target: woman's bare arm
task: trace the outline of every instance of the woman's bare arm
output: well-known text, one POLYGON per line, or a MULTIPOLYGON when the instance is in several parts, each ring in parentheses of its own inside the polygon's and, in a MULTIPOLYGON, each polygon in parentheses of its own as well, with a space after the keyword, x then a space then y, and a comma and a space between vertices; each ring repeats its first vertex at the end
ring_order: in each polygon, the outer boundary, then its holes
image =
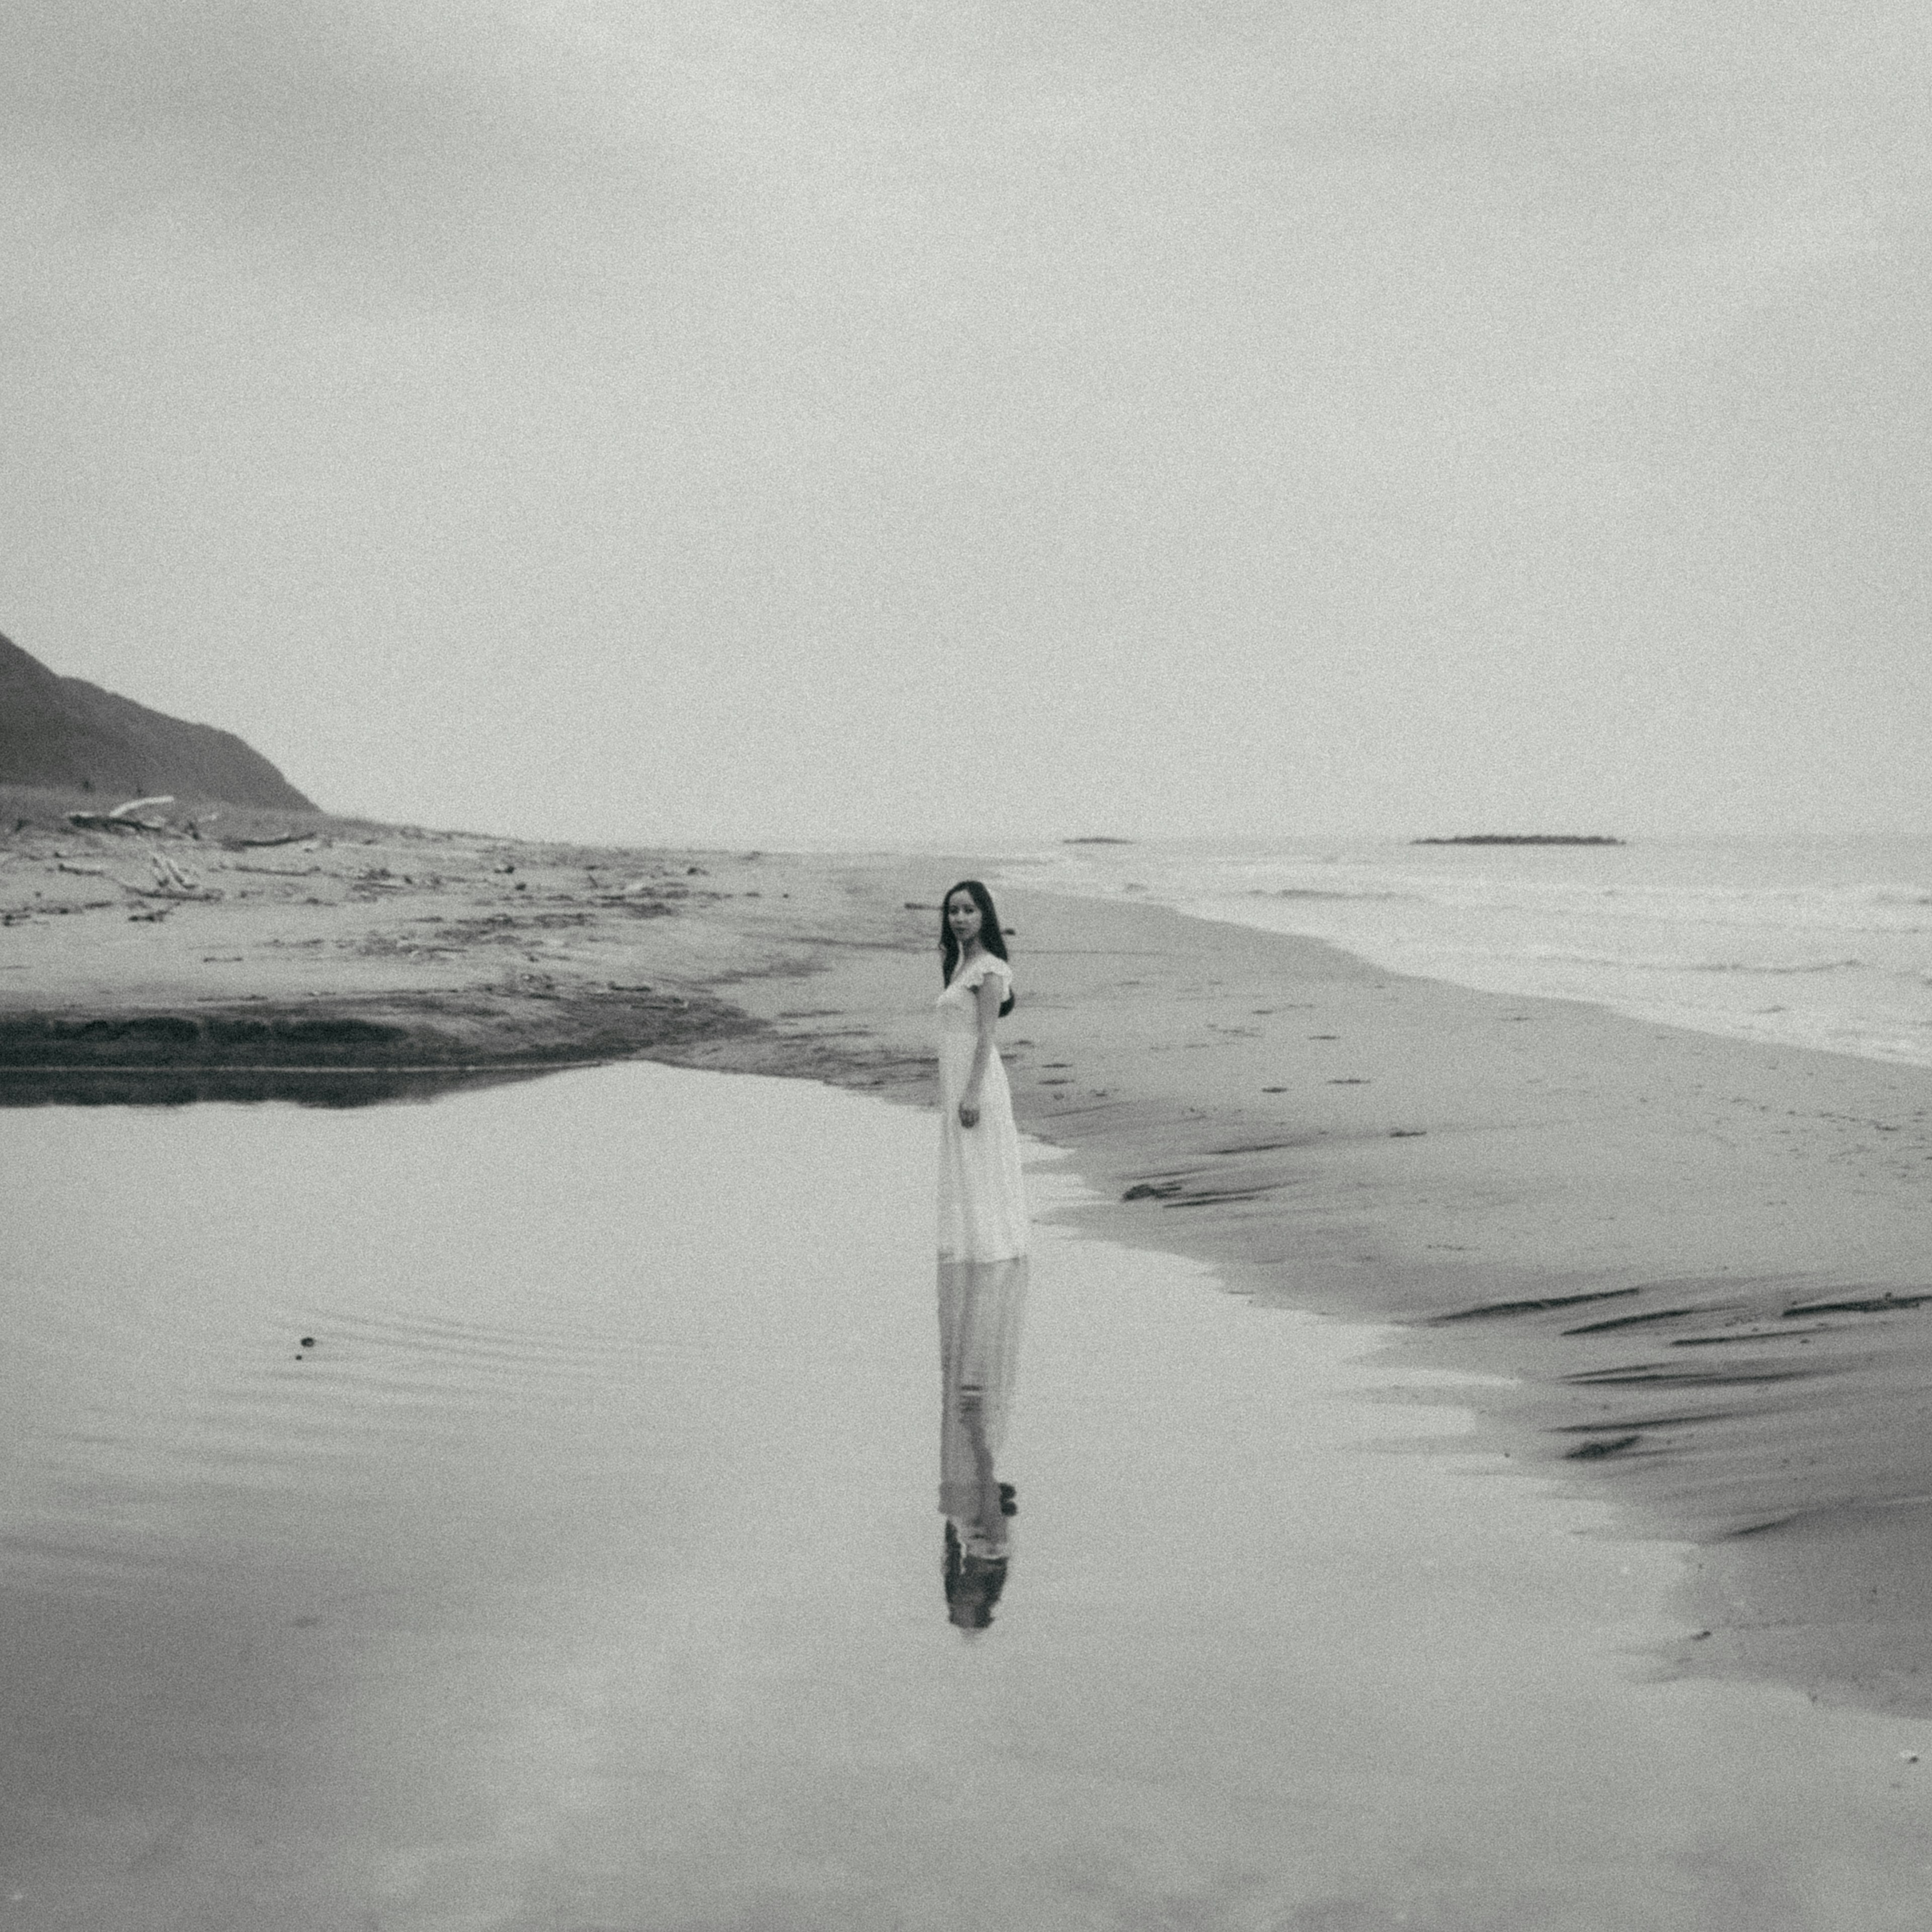
POLYGON ((970 1128, 977 1122, 981 1084, 994 1050, 994 1028, 1004 992, 999 976, 989 971, 982 977, 976 991, 977 1031, 974 1060, 959 1107, 962 1125, 970 1128))

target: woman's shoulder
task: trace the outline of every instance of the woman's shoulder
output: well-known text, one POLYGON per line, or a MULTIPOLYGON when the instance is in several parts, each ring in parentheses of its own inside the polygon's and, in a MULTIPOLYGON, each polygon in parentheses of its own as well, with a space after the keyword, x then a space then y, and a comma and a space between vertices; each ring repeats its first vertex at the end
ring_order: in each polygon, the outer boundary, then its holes
POLYGON ((1010 987, 1012 978, 1011 967, 1005 959, 984 951, 961 973, 955 983, 966 988, 976 988, 990 974, 1010 987))

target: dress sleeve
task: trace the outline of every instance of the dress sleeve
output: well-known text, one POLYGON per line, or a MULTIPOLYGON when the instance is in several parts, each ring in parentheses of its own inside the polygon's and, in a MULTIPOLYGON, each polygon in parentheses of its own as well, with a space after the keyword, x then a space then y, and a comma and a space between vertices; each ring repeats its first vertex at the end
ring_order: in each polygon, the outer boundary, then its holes
POLYGON ((972 964, 957 982, 965 989, 976 991, 988 974, 995 976, 1001 983, 1004 997, 1012 991, 1012 976, 1008 963, 994 956, 986 953, 972 964))

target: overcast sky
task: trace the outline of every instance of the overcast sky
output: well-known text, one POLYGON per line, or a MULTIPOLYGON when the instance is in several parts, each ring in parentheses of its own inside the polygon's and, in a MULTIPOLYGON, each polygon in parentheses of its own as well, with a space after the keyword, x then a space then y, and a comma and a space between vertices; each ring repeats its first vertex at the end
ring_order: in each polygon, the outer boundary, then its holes
POLYGON ((1352 830, 1932 830, 1931 97, 1924 0, 26 0, 0 61, 1 630, 57 670, 242 734, 330 808, 530 834, 769 844, 1352 830))

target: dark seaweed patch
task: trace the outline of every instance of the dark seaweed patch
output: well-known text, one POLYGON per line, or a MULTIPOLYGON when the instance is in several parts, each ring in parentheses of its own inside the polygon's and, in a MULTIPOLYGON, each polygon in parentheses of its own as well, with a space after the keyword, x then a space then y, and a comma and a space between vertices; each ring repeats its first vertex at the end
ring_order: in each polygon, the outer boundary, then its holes
POLYGON ((1190 1190, 1178 1196, 1167 1199, 1163 1204, 1172 1208, 1186 1208, 1256 1199, 1274 1190, 1266 1186, 1246 1188, 1210 1189, 1207 1188, 1190 1190))
POLYGON ((1900 1295, 1887 1292, 1874 1297, 1822 1300, 1792 1305, 1782 1311, 1784 1319, 1828 1312, 1882 1312, 1912 1309, 1932 1300, 1932 1292, 1900 1295))
POLYGON ((1544 1312, 1562 1308, 1629 1297, 1641 1292, 1639 1288, 1633 1287, 1557 1296, 1509 1300, 1480 1304, 1431 1318, 1435 1324, 1544 1312))
POLYGON ((1782 1528, 1798 1520, 1802 1512, 1796 1512, 1734 1529, 1728 1532, 1729 1539, 1738 1540, 1762 1534, 1782 1528))
POLYGON ((1802 1330, 1771 1330, 1758 1328, 1742 1329, 1731 1334, 1671 1338, 1667 1346, 1678 1348, 1730 1346, 1754 1342, 1779 1342, 1814 1334, 1832 1332, 1832 1325, 1821 1323, 1802 1330))
POLYGON ((1304 1136, 1300 1137, 1234 1144, 1206 1150, 1210 1156, 1222 1157, 1295 1150, 1313 1144, 1313 1136, 1304 1136))
POLYGON ((1685 1306, 1618 1316, 1567 1328, 1561 1331, 1566 1337, 1593 1334, 1720 1312, 1720 1308, 1685 1306))
POLYGON ((1646 1365, 1630 1368, 1583 1372, 1563 1378, 1570 1385, 1594 1387, 1639 1386, 1719 1386, 1749 1384, 1801 1378, 1820 1372, 1810 1366, 1769 1366, 1750 1370, 1725 1370, 1646 1365))
POLYGON ((1599 1435, 1624 1431, 1640 1431, 1690 1425, 1702 1422, 1729 1419, 1737 1413, 1732 1409, 1654 1418, 1634 1418, 1600 1424, 1574 1424, 1558 1426, 1553 1432, 1599 1435))

